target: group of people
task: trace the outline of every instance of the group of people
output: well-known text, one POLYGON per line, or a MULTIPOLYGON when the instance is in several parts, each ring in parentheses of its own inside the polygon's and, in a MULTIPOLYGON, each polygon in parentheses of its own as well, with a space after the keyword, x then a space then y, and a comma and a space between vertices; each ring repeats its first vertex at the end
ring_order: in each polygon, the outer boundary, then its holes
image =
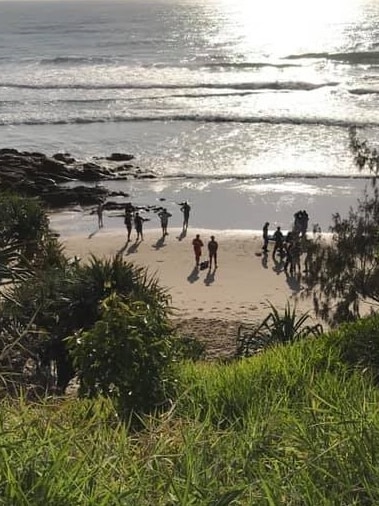
MULTIPOLYGON (((279 225, 270 238, 269 228, 270 223, 266 222, 263 227, 263 242, 262 251, 267 254, 270 239, 274 242, 272 254, 274 261, 278 253, 284 264, 284 270, 294 274, 301 271, 300 263, 301 249, 301 239, 306 237, 308 227, 309 219, 308 213, 304 210, 299 210, 294 215, 294 221, 292 229, 285 237, 279 225)), ((213 235, 211 237, 207 245, 208 253, 208 260, 204 262, 200 262, 204 245, 198 233, 192 243, 197 268, 218 268, 217 260, 218 244, 213 235)), ((143 223, 149 220, 140 215, 131 204, 126 204, 125 208, 124 221, 127 231, 127 241, 131 241, 131 236, 133 224, 136 232, 136 242, 143 240, 143 223)), ((157 214, 160 220, 162 231, 162 238, 168 235, 168 226, 169 218, 173 215, 165 208, 161 208, 157 214)), ((187 201, 179 203, 181 212, 183 213, 183 232, 187 231, 190 213, 191 208, 187 201)), ((103 228, 103 211, 104 205, 100 203, 97 209, 98 221, 99 228, 103 228)))
MULTIPOLYGON (((203 264, 206 269, 207 265, 211 271, 213 264, 215 269, 218 267, 217 260, 218 243, 215 239, 215 236, 212 235, 207 245, 208 249, 208 254, 209 258, 208 263, 203 264)), ((198 233, 192 242, 195 258, 196 267, 199 268, 201 265, 200 261, 202 254, 202 248, 205 246, 199 235, 198 233)))
MULTIPOLYGON (((127 204, 125 207, 124 223, 127 230, 127 240, 130 242, 132 230, 134 225, 137 234, 136 241, 143 240, 143 222, 150 220, 141 216, 138 211, 134 212, 134 208, 131 204, 127 204)), ((160 220, 162 231, 162 236, 163 238, 168 235, 168 226, 169 218, 173 215, 168 212, 166 208, 162 208, 157 214, 160 220)), ((183 214, 183 230, 187 231, 191 207, 187 202, 182 202, 180 209, 183 214)))
MULTIPOLYGON (((288 232, 285 237, 280 226, 278 226, 272 236, 274 247, 272 253, 272 258, 275 260, 278 253, 280 258, 284 263, 284 269, 287 273, 289 271, 291 275, 301 271, 300 259, 302 251, 301 248, 301 239, 306 237, 307 228, 308 228, 309 217, 306 211, 302 210, 295 213, 294 216, 294 222, 292 230, 288 232)), ((262 228, 263 244, 262 249, 264 253, 268 253, 268 246, 270 238, 269 229, 270 222, 266 222, 262 228)))

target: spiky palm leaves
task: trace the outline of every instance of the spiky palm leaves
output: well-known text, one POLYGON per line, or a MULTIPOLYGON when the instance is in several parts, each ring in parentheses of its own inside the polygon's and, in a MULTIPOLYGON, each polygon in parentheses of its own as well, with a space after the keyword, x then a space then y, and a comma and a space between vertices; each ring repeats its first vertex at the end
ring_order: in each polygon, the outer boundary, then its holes
POLYGON ((308 313, 297 315, 296 306, 292 307, 288 301, 282 315, 270 302, 269 304, 271 311, 265 319, 258 325, 241 325, 238 331, 237 348, 236 355, 240 357, 243 356, 249 356, 270 346, 278 344, 287 344, 308 336, 317 336, 321 334, 323 330, 321 324, 307 325, 306 322, 311 318, 308 313))
POLYGON ((19 286, 14 287, 12 293, 13 302, 5 305, 6 312, 25 325, 36 312, 35 325, 49 335, 48 343, 44 342, 40 350, 43 360, 56 362, 59 387, 63 390, 74 373, 64 339, 78 331, 90 329, 101 315, 100 309, 102 301, 114 293, 130 302, 141 301, 153 309, 157 319, 163 322, 167 319, 170 299, 165 290, 159 287, 157 280, 148 274, 145 269, 126 262, 119 257, 108 259, 99 259, 92 257, 86 265, 77 264, 51 267, 39 272, 38 276, 26 280, 19 286))

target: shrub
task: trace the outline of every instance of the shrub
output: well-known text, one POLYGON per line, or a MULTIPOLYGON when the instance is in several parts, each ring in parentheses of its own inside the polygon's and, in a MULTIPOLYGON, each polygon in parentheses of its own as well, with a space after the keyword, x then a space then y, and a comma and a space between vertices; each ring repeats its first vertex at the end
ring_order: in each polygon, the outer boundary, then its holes
POLYGON ((78 371, 80 384, 79 395, 87 397, 93 397, 101 394, 112 398, 120 415, 124 418, 133 412, 147 412, 165 401, 173 380, 172 366, 175 355, 175 343, 169 322, 158 310, 142 301, 135 301, 112 294, 102 302, 100 318, 90 330, 78 332, 75 336, 68 338, 69 347, 75 367, 78 371))
POLYGON ((42 329, 49 339, 41 343, 39 354, 42 361, 46 363, 53 362, 57 373, 57 388, 63 392, 75 372, 66 348, 65 338, 81 330, 90 330, 100 317, 101 302, 114 293, 127 297, 132 302, 143 302, 161 318, 167 318, 169 297, 153 277, 148 277, 145 269, 126 262, 119 257, 103 260, 92 257, 89 263, 85 265, 77 264, 56 266, 39 271, 37 275, 14 288, 11 301, 7 302, 5 309, 9 318, 15 319, 25 327, 32 317, 37 329, 42 329))

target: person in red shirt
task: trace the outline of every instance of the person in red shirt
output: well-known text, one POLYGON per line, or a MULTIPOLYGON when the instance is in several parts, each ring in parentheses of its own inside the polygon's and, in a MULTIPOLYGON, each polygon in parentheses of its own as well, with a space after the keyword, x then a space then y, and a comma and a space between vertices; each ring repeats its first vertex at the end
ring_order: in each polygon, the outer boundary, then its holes
POLYGON ((192 243, 195 256, 196 266, 199 267, 200 259, 202 252, 203 243, 200 238, 200 236, 198 233, 195 238, 196 239, 193 239, 192 243))

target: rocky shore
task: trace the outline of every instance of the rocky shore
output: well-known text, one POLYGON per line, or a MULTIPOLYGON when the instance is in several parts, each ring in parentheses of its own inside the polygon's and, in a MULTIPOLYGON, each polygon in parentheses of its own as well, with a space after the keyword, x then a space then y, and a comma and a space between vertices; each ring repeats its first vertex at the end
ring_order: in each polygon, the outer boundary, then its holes
MULTIPOLYGON (((113 196, 129 197, 125 192, 110 192, 100 184, 104 180, 113 180, 141 179, 146 178, 152 179, 156 177, 153 173, 144 171, 130 162, 135 159, 132 154, 115 153, 103 158, 98 157, 87 160, 77 160, 68 153, 58 153, 50 156, 37 152, 28 152, 5 148, 0 150, 0 191, 12 191, 26 196, 39 197, 48 208, 53 209, 76 205, 86 206, 95 205, 113 196)), ((106 208, 117 208, 121 204, 106 202, 106 208)))

